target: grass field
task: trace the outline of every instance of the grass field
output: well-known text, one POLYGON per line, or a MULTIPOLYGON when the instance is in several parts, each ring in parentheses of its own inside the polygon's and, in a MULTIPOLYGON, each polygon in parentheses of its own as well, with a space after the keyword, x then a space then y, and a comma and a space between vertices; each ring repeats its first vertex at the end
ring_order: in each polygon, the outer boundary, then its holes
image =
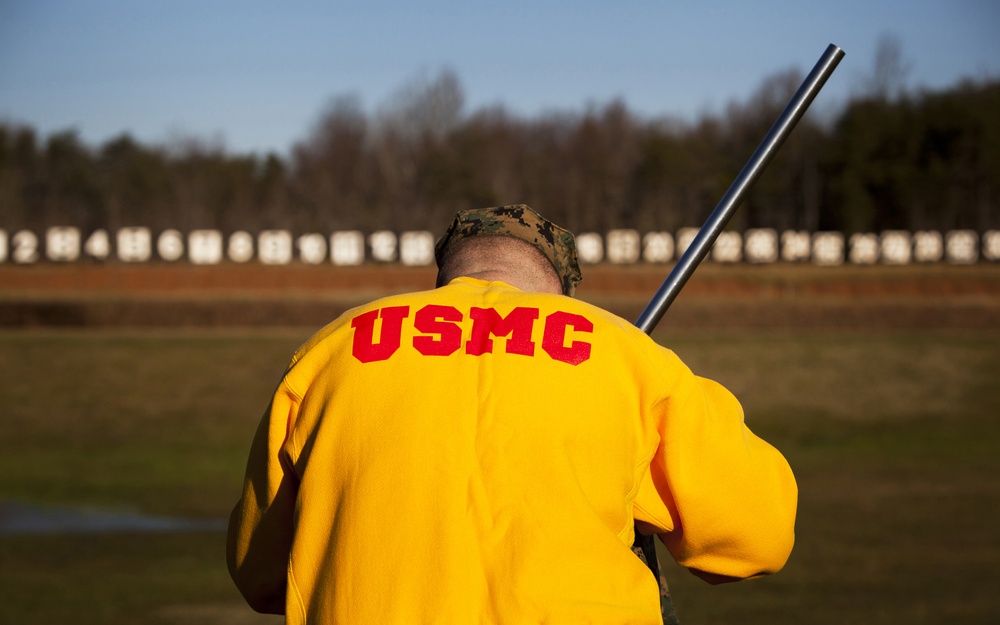
MULTIPOLYGON (((684 332, 667 341, 696 371, 725 383, 743 400, 751 427, 785 452, 797 474, 801 493, 796 548, 785 570, 769 578, 712 588, 662 558, 682 623, 996 623, 1000 519, 1000 331, 973 332, 745 332, 684 332)), ((309 330, 19 330, 0 332, 0 501, 99 509, 156 516, 217 519, 227 515, 237 495, 252 431, 292 350, 309 334, 309 330)), ((254 615, 242 602, 226 573, 222 531, 126 532, 0 534, 0 623, 274 623, 276 619, 254 615)))

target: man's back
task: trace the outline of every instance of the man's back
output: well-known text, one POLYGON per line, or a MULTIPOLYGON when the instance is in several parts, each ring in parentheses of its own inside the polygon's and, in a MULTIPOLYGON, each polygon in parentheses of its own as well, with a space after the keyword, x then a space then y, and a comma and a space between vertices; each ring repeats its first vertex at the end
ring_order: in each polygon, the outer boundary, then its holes
POLYGON ((460 278, 437 290, 388 298, 348 312, 309 341, 296 355, 263 422, 251 457, 243 506, 234 511, 234 556, 237 582, 248 595, 276 584, 287 573, 287 622, 485 622, 659 622, 656 582, 630 550, 634 517, 667 532, 689 522, 671 547, 683 564, 743 577, 780 565, 787 556, 794 516, 794 483, 780 454, 745 431, 739 406, 721 387, 695 377, 678 360, 625 321, 579 301, 562 296, 522 292, 504 283, 460 278), (735 484, 703 487, 719 468, 714 457, 749 455, 723 462, 727 472, 746 462, 777 476, 756 494, 730 475, 735 484), (263 538, 255 545, 249 534, 265 525, 270 507, 294 510, 274 513, 277 541, 290 540, 284 556, 263 538), (735 511, 753 513, 767 507, 763 524, 781 523, 772 539, 735 516, 735 511), (686 439, 668 454, 667 436, 686 439), (737 534, 753 534, 752 544, 740 544, 737 534), (710 528, 699 534, 702 517, 712 519, 710 528), (718 550, 720 536, 734 544, 718 550))

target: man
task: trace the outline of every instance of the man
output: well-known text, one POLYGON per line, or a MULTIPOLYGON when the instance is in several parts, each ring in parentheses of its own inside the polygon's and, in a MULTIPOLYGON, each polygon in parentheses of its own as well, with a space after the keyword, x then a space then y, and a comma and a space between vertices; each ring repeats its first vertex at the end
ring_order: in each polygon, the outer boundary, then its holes
POLYGON ((260 611, 286 614, 287 623, 660 623, 657 582, 631 550, 635 520, 660 536, 677 562, 712 582, 749 578, 781 569, 792 545, 797 486, 784 457, 745 428, 741 407, 733 396, 716 383, 695 376, 672 354, 620 317, 569 297, 580 280, 573 236, 522 205, 461 212, 437 245, 438 289, 389 297, 349 311, 318 333, 295 353, 252 443, 243 495, 231 517, 228 546, 229 571, 250 605, 260 611))

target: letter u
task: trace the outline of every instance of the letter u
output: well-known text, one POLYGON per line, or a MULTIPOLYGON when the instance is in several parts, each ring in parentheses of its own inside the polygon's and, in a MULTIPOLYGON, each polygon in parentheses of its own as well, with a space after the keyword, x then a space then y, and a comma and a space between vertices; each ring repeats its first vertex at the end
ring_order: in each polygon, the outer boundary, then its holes
POLYGON ((355 330, 353 338, 352 353, 360 362, 365 363, 387 360, 400 348, 402 323, 409 313, 409 306, 397 306, 373 310, 359 315, 352 320, 351 325, 355 330), (382 319, 379 343, 374 343, 375 325, 378 318, 382 319))

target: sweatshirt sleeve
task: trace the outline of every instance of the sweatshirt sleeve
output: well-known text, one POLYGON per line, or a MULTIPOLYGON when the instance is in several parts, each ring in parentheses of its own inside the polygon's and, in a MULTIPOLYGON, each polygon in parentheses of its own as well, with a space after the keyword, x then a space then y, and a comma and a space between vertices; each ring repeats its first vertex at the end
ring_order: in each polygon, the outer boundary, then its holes
POLYGON ((293 519, 298 486, 298 479, 284 451, 284 447, 300 401, 284 382, 276 392, 257 430, 251 446, 241 498, 236 505, 230 517, 227 539, 227 561, 231 576, 250 606, 258 612, 284 614, 288 564, 293 534, 293 519))
POLYGON ((745 425, 742 407, 732 394, 716 382, 695 376, 682 365, 679 378, 670 393, 658 403, 661 442, 651 463, 649 478, 658 496, 658 504, 669 517, 665 528, 673 530, 660 534, 660 538, 678 563, 709 581, 728 581, 753 577, 776 572, 783 567, 792 550, 797 502, 797 487, 790 467, 784 457, 772 446, 752 433, 745 425))

